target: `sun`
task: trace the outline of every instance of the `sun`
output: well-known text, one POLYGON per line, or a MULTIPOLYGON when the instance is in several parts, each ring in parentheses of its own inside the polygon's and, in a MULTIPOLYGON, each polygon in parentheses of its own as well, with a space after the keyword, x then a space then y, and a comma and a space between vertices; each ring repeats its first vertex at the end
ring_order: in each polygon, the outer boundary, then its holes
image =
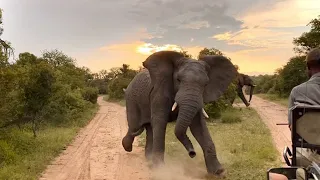
POLYGON ((136 48, 136 51, 141 54, 148 55, 149 55, 156 52, 166 50, 178 51, 178 52, 182 51, 182 48, 180 46, 172 44, 168 44, 161 46, 157 46, 150 43, 145 43, 141 45, 136 48))

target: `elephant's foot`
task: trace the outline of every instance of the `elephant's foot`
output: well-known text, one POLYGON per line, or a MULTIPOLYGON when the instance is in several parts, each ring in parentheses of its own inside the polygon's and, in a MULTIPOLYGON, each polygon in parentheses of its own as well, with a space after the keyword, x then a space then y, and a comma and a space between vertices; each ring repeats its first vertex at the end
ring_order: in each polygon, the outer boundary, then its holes
POLYGON ((148 161, 152 161, 152 152, 150 152, 147 150, 145 150, 145 157, 148 161))
POLYGON ((165 164, 163 163, 165 162, 160 162, 156 163, 150 162, 149 167, 149 168, 153 170, 157 170, 163 168, 165 164))
POLYGON ((196 155, 196 153, 193 148, 190 148, 188 151, 189 156, 192 158, 194 158, 196 155))
POLYGON ((134 140, 134 137, 133 137, 126 135, 122 140, 122 145, 124 149, 128 152, 131 152, 132 150, 132 144, 134 140))
POLYGON ((164 166, 164 154, 154 153, 153 151, 152 158, 152 168, 158 168, 162 166, 163 164, 164 166))
POLYGON ((225 170, 221 164, 220 163, 216 156, 215 157, 208 159, 206 157, 206 165, 208 174, 209 174, 219 177, 225 177, 225 170))
POLYGON ((219 177, 220 178, 225 178, 226 176, 226 170, 225 169, 221 167, 221 168, 218 169, 215 173, 215 175, 219 177))
POLYGON ((208 170, 208 176, 211 176, 219 178, 226 178, 226 170, 221 166, 214 172, 209 172, 208 170))
POLYGON ((221 169, 215 173, 208 173, 206 176, 206 178, 211 179, 211 178, 216 179, 225 179, 226 177, 226 171, 223 169, 221 169))

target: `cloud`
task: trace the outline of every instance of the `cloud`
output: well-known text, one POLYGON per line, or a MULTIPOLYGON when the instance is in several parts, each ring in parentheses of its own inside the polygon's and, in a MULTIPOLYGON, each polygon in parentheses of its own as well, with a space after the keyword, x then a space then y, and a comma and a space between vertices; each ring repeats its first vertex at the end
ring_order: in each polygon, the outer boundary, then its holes
POLYGON ((285 63, 292 54, 292 39, 308 29, 304 26, 313 18, 316 18, 319 13, 320 5, 319 0, 206 0, 199 1, 189 0, 121 0, 113 1, 91 0, 72 0, 68 1, 56 0, 45 1, 41 0, 11 0, 2 2, 1 6, 4 10, 4 30, 3 38, 12 42, 17 53, 26 51, 38 54, 41 50, 58 48, 67 54, 77 58, 79 64, 88 66, 93 70, 106 69, 119 66, 123 63, 127 63, 134 67, 138 67, 147 55, 160 49, 175 49, 182 48, 196 57, 201 49, 205 47, 214 47, 226 53, 240 65, 240 71, 251 72, 253 68, 263 72, 268 71, 260 68, 267 68, 271 72, 278 65, 285 63))
POLYGON ((180 25, 178 28, 179 29, 194 29, 209 28, 210 26, 210 25, 208 21, 196 21, 192 22, 180 25))
POLYGON ((208 38, 214 34, 218 34, 228 30, 232 31, 236 31, 241 29, 242 22, 231 16, 227 12, 229 5, 222 0, 217 0, 213 1, 209 0, 198 1, 188 0, 180 1, 182 0, 168 0, 164 1, 158 0, 151 1, 143 0, 138 0, 129 12, 131 14, 128 18, 139 23, 138 24, 146 28, 148 33, 152 34, 154 36, 160 36, 164 38, 142 39, 140 40, 157 45, 166 44, 168 43, 183 46, 193 46, 200 43, 204 46, 214 43, 214 40, 208 38), (194 41, 190 41, 191 37, 193 37, 194 41))
POLYGON ((316 18, 319 14, 320 4, 318 0, 281 0, 273 3, 272 8, 266 8, 269 4, 264 3, 266 2, 261 2, 254 5, 239 17, 244 23, 243 26, 251 26, 258 25, 262 27, 288 27, 305 26, 312 18, 316 18))
POLYGON ((221 41, 226 41, 230 45, 240 45, 252 48, 273 48, 288 47, 288 44, 290 44, 292 40, 292 36, 293 34, 289 32, 284 32, 262 28, 255 26, 256 27, 243 29, 239 31, 233 33, 229 31, 221 34, 213 35, 215 36, 211 37, 221 41))

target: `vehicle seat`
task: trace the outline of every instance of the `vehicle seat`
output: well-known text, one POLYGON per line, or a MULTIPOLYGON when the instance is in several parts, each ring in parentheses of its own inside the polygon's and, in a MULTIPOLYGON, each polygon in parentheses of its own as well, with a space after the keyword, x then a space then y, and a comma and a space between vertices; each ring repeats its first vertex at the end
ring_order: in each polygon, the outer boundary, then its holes
POLYGON ((319 150, 320 144, 320 108, 314 107, 313 106, 312 111, 304 112, 302 116, 295 121, 295 131, 298 136, 293 136, 293 140, 297 141, 297 139, 300 143, 299 143, 295 142, 296 152, 296 165, 299 166, 308 167, 312 162, 313 161, 317 163, 320 163, 320 154, 319 150), (310 150, 314 148, 318 149, 318 153, 317 150, 310 150), (301 137, 303 139, 304 143, 302 143, 301 137))

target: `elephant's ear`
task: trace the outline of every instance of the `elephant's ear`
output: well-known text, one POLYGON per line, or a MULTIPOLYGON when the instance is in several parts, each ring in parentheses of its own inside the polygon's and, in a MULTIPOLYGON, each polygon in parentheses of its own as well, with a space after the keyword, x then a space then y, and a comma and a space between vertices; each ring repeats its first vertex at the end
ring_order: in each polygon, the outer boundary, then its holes
POLYGON ((184 56, 183 55, 183 54, 178 52, 172 51, 160 51, 155 53, 154 53, 147 58, 143 63, 143 66, 148 69, 151 79, 153 86, 161 86, 161 82, 164 82, 163 79, 167 79, 166 83, 172 83, 166 85, 173 86, 172 82, 174 69, 178 66, 179 66, 180 62, 184 56))
POLYGON ((204 56, 199 59, 205 61, 210 67, 210 69, 208 73, 209 81, 204 90, 204 94, 203 98, 205 103, 211 102, 217 100, 227 89, 230 84, 236 77, 238 73, 234 65, 232 64, 230 60, 223 56, 217 55, 212 55, 210 56, 204 56))

